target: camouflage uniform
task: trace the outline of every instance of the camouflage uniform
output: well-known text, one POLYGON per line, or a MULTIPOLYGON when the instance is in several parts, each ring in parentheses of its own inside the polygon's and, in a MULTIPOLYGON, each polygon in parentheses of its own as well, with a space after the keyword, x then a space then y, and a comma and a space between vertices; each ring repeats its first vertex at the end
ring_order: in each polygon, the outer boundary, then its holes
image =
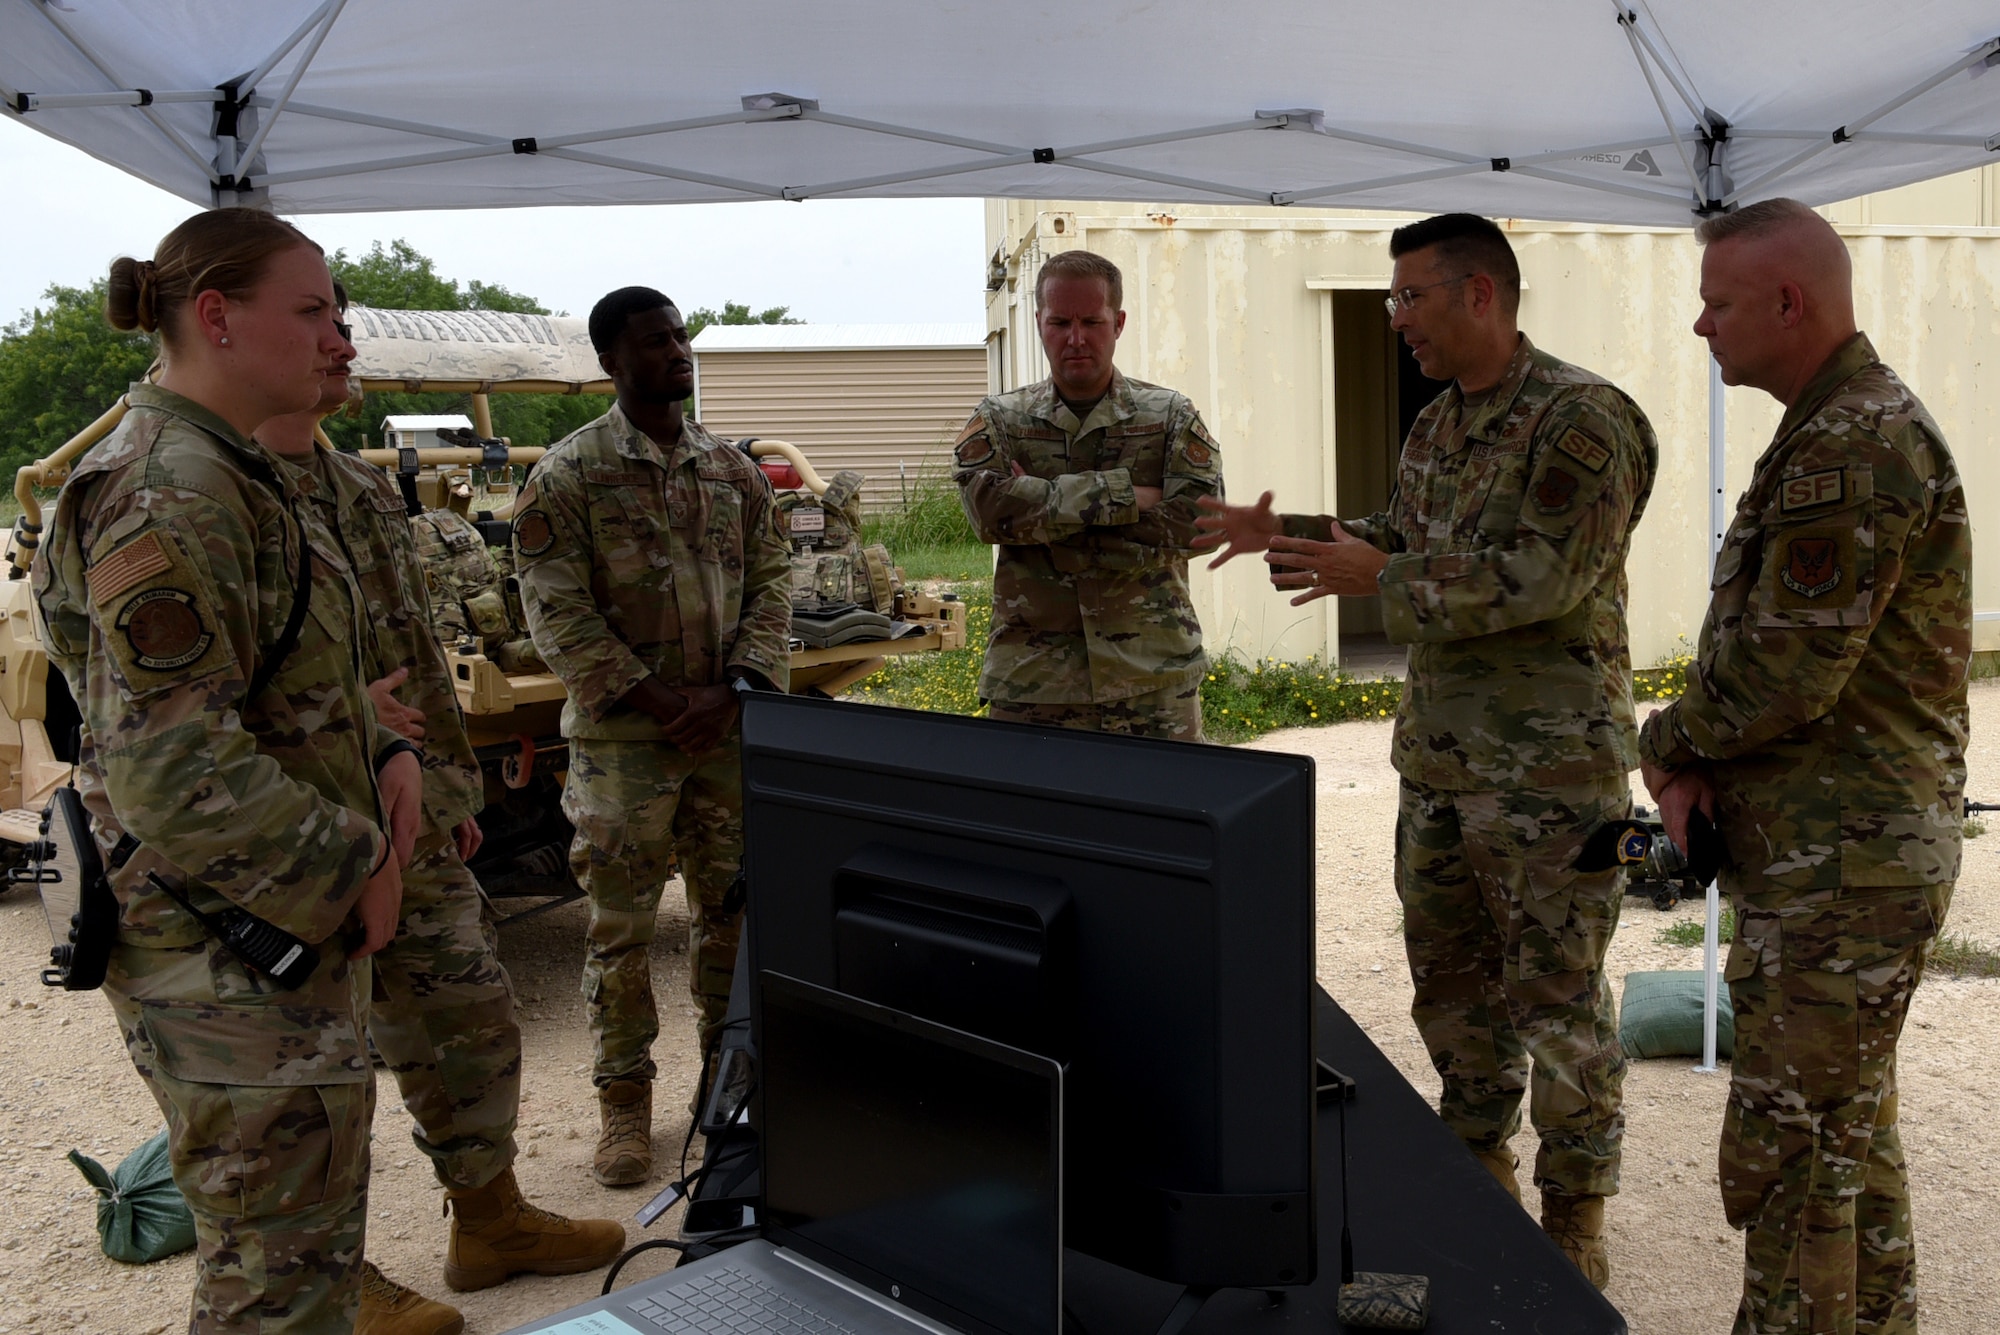
POLYGON ((83 750, 79 778, 122 909, 106 989, 134 1062, 169 1121, 174 1175, 195 1216, 199 1257, 191 1331, 320 1332, 350 1326, 359 1304, 373 1082, 362 1043, 371 969, 348 962, 343 926, 372 869, 388 856, 371 758, 392 736, 377 726, 361 673, 361 599, 344 558, 264 450, 194 403, 155 386, 134 385, 125 421, 82 459, 61 496, 34 574, 50 652, 82 708, 83 750), (287 992, 248 970, 146 876, 177 883, 204 912, 236 905, 318 947, 321 964, 305 985, 287 992), (311 550, 311 599, 295 648, 256 699, 244 698, 248 680, 278 642, 292 607, 303 548, 311 550))
POLYGON ((505 569, 474 524, 453 510, 428 510, 410 520, 419 565, 428 592, 435 637, 444 644, 457 645, 469 640, 474 647, 508 673, 544 672, 547 668, 526 632, 518 591, 512 578, 511 554, 504 554, 505 569))
POLYGON ((1971 640, 1971 533, 1960 478, 1935 423, 1860 334, 1822 368, 1786 412, 1741 501, 1716 562, 1695 672, 1683 697, 1647 722, 1643 755, 1662 768, 1709 762, 1728 859, 1722 876, 1739 924, 1726 966, 1735 1016, 1735 1060, 1720 1153, 1721 1189, 1729 1221, 1746 1232, 1746 1276, 1736 1331, 1916 1331, 1914 1247, 1896 1115, 1894 1055, 1908 1004, 1945 915, 1959 867, 1971 640))
POLYGON ((536 644, 569 691, 561 722, 571 750, 563 807, 577 828, 570 865, 593 903, 583 987, 596 1047, 595 1082, 600 1088, 620 1079, 653 1079, 651 1045, 658 1031, 647 957, 670 857, 677 856, 686 884, 690 915, 690 978, 704 1051, 718 1043, 736 951, 738 921, 721 910, 742 855, 741 776, 735 735, 715 751, 692 757, 662 738, 662 724, 620 700, 649 674, 669 687, 722 685, 739 668, 783 689, 789 679, 790 550, 769 485, 748 457, 690 420, 671 449, 652 442, 616 406, 548 451, 516 500, 515 552, 525 612, 536 644))
POLYGON ((483 806, 483 783, 427 605, 425 578, 401 495, 383 472, 351 456, 316 450, 310 461, 286 461, 348 558, 367 606, 364 665, 368 681, 405 667, 410 673, 397 698, 425 712, 423 819, 411 862, 403 871, 404 892, 397 936, 374 957, 374 1007, 369 1029, 416 1124, 413 1138, 446 1187, 480 1188, 512 1164, 519 1097, 521 1041, 510 980, 497 957, 497 940, 482 891, 458 854, 451 832, 483 806))
MULTIPOLYGON (((1455 384, 1421 413, 1404 445, 1390 510, 1341 526, 1390 555, 1379 581, 1388 638, 1411 647, 1392 751, 1401 782, 1395 863, 1416 994, 1412 1012, 1443 1083, 1440 1115, 1475 1152, 1499 1150, 1518 1127, 1523 1088, 1540 1138, 1535 1182, 1565 1196, 1606 1196, 1618 1190, 1624 1062, 1602 966, 1622 902, 1623 872, 1577 874, 1572 865, 1585 837, 1602 822, 1630 814, 1628 771, 1637 764, 1625 610, 1625 557, 1657 469, 1657 446, 1648 421, 1628 397, 1600 378, 1539 351, 1524 337, 1499 385, 1472 405, 1455 384)), ((1333 520, 1285 517, 1287 533, 1327 541, 1333 520)))
POLYGON ((1219 449, 1188 398, 1114 372, 1108 392, 1080 423, 1049 380, 982 401, 956 440, 954 474, 966 512, 980 540, 997 545, 993 622, 978 688, 995 717, 1201 741, 1199 685, 1207 664, 1187 582, 1186 562, 1196 530, 1199 497, 1223 495, 1219 449), (1134 486, 1161 487, 1162 502, 1145 514, 1134 504, 1134 486))

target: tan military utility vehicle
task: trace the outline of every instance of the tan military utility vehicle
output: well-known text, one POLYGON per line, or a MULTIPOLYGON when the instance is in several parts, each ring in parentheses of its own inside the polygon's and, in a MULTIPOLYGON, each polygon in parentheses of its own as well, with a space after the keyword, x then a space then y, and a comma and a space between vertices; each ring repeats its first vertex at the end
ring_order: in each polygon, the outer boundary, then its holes
MULTIPOLYGON (((571 828, 558 807, 568 751, 557 727, 565 689, 541 662, 527 637, 511 575, 510 528, 515 489, 545 450, 512 446, 493 434, 488 395, 495 393, 609 393, 581 319, 488 312, 381 311, 355 306, 349 313, 358 354, 352 377, 361 392, 451 392, 471 395, 470 418, 388 418, 364 459, 385 469, 410 502, 439 634, 486 783, 485 842, 472 867, 490 896, 549 896, 536 912, 576 893, 566 865, 571 828)), ((859 544, 858 474, 823 480, 797 448, 783 441, 742 442, 777 487, 795 540, 791 691, 836 694, 881 668, 890 655, 958 648, 965 644, 964 605, 905 587, 884 551, 859 544)), ((36 491, 61 485, 74 461, 115 426, 125 412, 122 401, 49 457, 19 470, 14 487, 22 512, 7 539, 0 605, 0 864, 20 863, 52 790, 69 779, 78 714, 60 673, 50 671, 26 577, 41 532, 42 506, 36 491)))

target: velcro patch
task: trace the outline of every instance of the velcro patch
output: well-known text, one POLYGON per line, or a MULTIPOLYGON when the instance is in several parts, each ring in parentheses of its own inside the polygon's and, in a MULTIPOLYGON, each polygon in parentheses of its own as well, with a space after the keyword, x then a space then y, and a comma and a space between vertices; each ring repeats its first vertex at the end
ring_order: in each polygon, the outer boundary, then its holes
POLYGON ((525 557, 539 556, 549 550, 554 540, 553 528, 543 511, 536 509, 527 511, 516 519, 514 525, 514 536, 521 555, 525 557))
POLYGON ((164 586, 145 590, 127 601, 114 619, 114 628, 123 634, 131 648, 136 665, 155 672, 172 672, 198 662, 214 643, 214 633, 203 623, 195 596, 182 589, 164 586))
POLYGON ((1216 446, 1198 417, 1191 423, 1188 433, 1190 438, 1182 451, 1188 464, 1197 469, 1207 469, 1214 461, 1216 446))
POLYGON ((1801 476, 1784 479, 1780 488, 1780 512, 1786 513, 1838 502, 1845 497, 1842 469, 1836 467, 1801 476))
POLYGON ((1843 568, 1841 546, 1836 535, 1815 533, 1796 536, 1789 539, 1780 578, 1785 587, 1803 599, 1817 599, 1839 588, 1848 572, 1843 568))
POLYGON ((1575 459, 1593 472, 1602 472, 1611 460, 1611 452, 1607 447, 1575 428, 1570 428, 1556 443, 1558 448, 1575 459))
POLYGON ((144 579, 169 569, 172 563, 156 532, 149 532, 118 548, 90 567, 86 579, 93 600, 100 602, 114 597, 144 579))
POLYGON ((1559 467, 1550 467, 1544 473, 1534 489, 1533 498, 1539 510, 1546 514, 1555 514, 1564 510, 1575 496, 1581 481, 1574 475, 1559 467))
POLYGON ((960 466, 973 466, 987 461, 993 454, 993 446, 982 422, 976 420, 968 426, 969 432, 975 425, 978 429, 974 434, 961 436, 954 448, 954 457, 960 466))

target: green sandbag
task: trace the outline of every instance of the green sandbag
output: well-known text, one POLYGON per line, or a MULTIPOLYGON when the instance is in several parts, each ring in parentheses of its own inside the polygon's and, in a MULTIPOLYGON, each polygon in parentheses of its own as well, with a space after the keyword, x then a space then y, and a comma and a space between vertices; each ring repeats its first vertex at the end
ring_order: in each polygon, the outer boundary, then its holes
POLYGON ((167 1129, 163 1127, 158 1134, 127 1156, 114 1172, 109 1173, 95 1160, 73 1149, 67 1157, 98 1192, 97 1221, 104 1253, 113 1259, 133 1264, 149 1263, 192 1248, 196 1242, 193 1218, 171 1174, 167 1129))
MULTIPOLYGON (((1704 994, 1703 973, 1699 970, 1637 971, 1626 975, 1620 1011, 1620 1043, 1628 1058, 1702 1055, 1704 994)), ((1718 1059, 1733 1057, 1733 1014, 1727 985, 1718 978, 1716 1052, 1718 1059)))

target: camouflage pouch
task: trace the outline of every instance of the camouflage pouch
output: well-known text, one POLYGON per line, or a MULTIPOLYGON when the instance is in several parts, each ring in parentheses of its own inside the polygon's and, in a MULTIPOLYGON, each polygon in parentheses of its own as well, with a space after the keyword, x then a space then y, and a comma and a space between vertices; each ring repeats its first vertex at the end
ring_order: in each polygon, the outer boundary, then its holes
POLYGON ((863 549, 862 555, 865 572, 868 597, 856 600, 887 616, 892 612, 899 589, 896 572, 886 547, 880 544, 875 544, 863 549))
POLYGON ((856 602, 853 560, 846 554, 822 555, 818 557, 814 585, 815 592, 822 604, 842 604, 856 602))
POLYGON ((510 630, 507 602, 503 589, 494 586, 464 600, 463 606, 467 620, 480 637, 503 635, 510 630))

